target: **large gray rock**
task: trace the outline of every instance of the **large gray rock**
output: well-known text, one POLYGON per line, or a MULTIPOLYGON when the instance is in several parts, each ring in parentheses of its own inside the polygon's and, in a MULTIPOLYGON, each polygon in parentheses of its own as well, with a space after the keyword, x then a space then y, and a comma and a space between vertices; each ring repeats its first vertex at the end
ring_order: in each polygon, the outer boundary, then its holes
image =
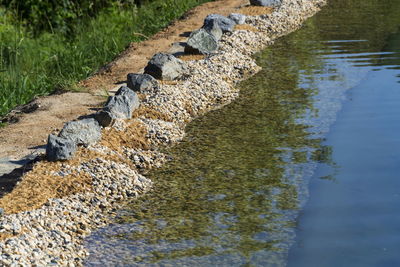
POLYGON ((48 138, 48 140, 46 148, 46 155, 48 160, 51 161, 67 160, 72 158, 76 151, 77 146, 76 146, 75 142, 69 139, 67 139, 50 134, 48 138))
POLYGON ((205 55, 216 52, 218 49, 218 42, 214 36, 206 30, 204 29, 200 29, 191 33, 187 42, 187 46, 185 48, 185 53, 194 54, 205 54, 205 55))
POLYGON ((99 124, 104 127, 110 126, 116 119, 130 119, 132 116, 134 110, 138 108, 140 104, 139 99, 136 93, 127 87, 123 86, 119 88, 119 89, 114 96, 109 97, 108 101, 106 103, 103 109, 95 115, 95 117, 99 124))
POLYGON ((152 58, 148 63, 148 64, 145 68, 145 73, 150 75, 157 79, 164 80, 174 80, 180 77, 187 71, 187 67, 185 63, 181 60, 170 54, 160 53, 156 53, 152 58))
POLYGON ((118 119, 118 117, 114 116, 116 115, 108 111, 102 110, 95 114, 95 118, 101 126, 106 127, 110 126, 114 123, 115 119, 118 119))
POLYGON ((129 119, 132 117, 133 111, 137 109, 140 104, 138 95, 134 91, 129 88, 125 86, 121 86, 113 97, 110 97, 105 106, 104 110, 117 114, 118 114, 118 118, 129 119))
POLYGON ((221 38, 223 33, 221 28, 216 20, 211 20, 208 24, 206 30, 215 37, 215 38, 218 42, 221 38))
POLYGON ((121 96, 126 97, 128 98, 133 109, 136 109, 138 106, 139 108, 139 99, 137 95, 134 91, 129 88, 125 86, 121 86, 115 94, 115 96, 121 96))
POLYGON ((133 91, 142 93, 152 91, 156 91, 158 88, 158 84, 156 80, 151 75, 147 74, 141 74, 129 73, 127 76, 127 87, 133 90, 133 91))
POLYGON ((93 118, 89 118, 76 121, 67 122, 64 126, 59 135, 59 137, 71 140, 77 145, 83 145, 87 146, 93 144, 101 139, 101 128, 98 122, 93 118))
POLYGON ((213 24, 216 22, 219 26, 221 28, 222 32, 232 32, 236 23, 232 20, 224 16, 217 14, 210 14, 205 18, 204 23, 202 28, 203 28, 211 32, 211 31, 214 26, 213 24))
POLYGON ((279 5, 281 3, 280 0, 250 0, 250 4, 252 5, 259 6, 264 6, 271 7, 279 5))
POLYGON ((242 14, 236 13, 232 13, 227 17, 232 20, 237 24, 244 24, 246 19, 246 16, 242 14))

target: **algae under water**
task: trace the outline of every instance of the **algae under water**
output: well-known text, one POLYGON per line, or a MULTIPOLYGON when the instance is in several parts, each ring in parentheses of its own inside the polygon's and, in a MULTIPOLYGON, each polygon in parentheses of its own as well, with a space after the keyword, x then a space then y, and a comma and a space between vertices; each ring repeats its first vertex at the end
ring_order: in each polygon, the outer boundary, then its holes
MULTIPOLYGON (((342 107, 351 106, 351 92, 371 76, 381 72, 399 81, 399 51, 398 47, 400 19, 400 2, 395 0, 332 0, 319 14, 307 21, 302 29, 278 40, 273 46, 255 56, 263 71, 241 84, 241 96, 230 104, 190 123, 187 128, 187 135, 182 142, 166 151, 173 159, 160 168, 145 174, 155 182, 153 191, 137 200, 132 200, 118 215, 114 224, 95 232, 86 239, 85 245, 91 254, 85 262, 88 266, 284 266, 289 263, 295 267, 304 253, 300 250, 289 252, 290 247, 299 248, 298 241, 308 238, 301 233, 297 239, 298 225, 307 225, 312 233, 315 221, 310 220, 308 224, 303 223, 306 213, 299 217, 302 209, 308 210, 309 182, 316 180, 326 184, 324 192, 328 192, 330 185, 338 183, 337 176, 341 169, 335 157, 335 144, 324 140, 330 136, 329 130, 335 121, 342 107), (329 169, 328 173, 321 174, 323 168, 329 169)), ((318 259, 310 248, 304 255, 318 259)), ((317 259, 313 264, 303 266, 319 266, 317 259)), ((393 86, 393 79, 389 80, 387 86, 393 86)), ((380 84, 385 85, 386 78, 380 84)), ((309 204, 314 203, 313 196, 309 204)))

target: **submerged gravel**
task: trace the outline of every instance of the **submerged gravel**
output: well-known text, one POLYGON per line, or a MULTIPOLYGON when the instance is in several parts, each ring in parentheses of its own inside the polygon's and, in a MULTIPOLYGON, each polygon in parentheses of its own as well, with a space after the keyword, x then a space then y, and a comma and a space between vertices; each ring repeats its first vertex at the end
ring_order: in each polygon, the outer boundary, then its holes
MULTIPOLYGON (((140 117, 135 119, 147 128, 147 137, 151 145, 148 150, 123 147, 117 152, 97 144, 87 148, 105 155, 114 154, 133 163, 132 165, 114 161, 99 157, 77 166, 64 165, 62 169, 52 175, 65 176, 73 171, 90 175, 93 180, 93 191, 73 195, 60 199, 50 199, 41 209, 13 214, 7 214, 2 217, 0 223, 0 234, 11 237, 0 241, 0 266, 81 266, 87 253, 82 244, 84 239, 92 230, 107 224, 107 219, 118 206, 119 202, 124 199, 138 196, 151 188, 152 182, 141 174, 142 170, 160 166, 167 160, 166 156, 157 150, 158 147, 175 143, 183 139, 185 125, 195 117, 229 103, 239 95, 239 90, 235 84, 260 70, 251 55, 268 45, 272 44, 273 40, 300 27, 306 18, 316 13, 326 0, 283 0, 282 5, 269 15, 255 16, 247 16, 245 23, 255 27, 258 31, 239 30, 223 34, 218 52, 202 60, 187 62, 188 71, 176 85, 160 84, 157 90, 144 91, 141 104, 168 116, 173 121, 165 121, 140 117)), ((126 126, 122 121, 112 126, 122 132, 126 126)))

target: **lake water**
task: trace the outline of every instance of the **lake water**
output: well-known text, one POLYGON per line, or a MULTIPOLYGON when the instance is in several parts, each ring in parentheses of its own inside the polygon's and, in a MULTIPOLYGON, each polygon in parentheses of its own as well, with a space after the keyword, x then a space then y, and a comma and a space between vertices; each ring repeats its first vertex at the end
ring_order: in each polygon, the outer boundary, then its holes
POLYGON ((86 239, 85 245, 91 254, 86 261, 86 266, 334 266, 396 266, 400 264, 400 256, 397 252, 400 245, 400 178, 398 174, 400 156, 400 39, 400 0, 332 0, 317 16, 308 21, 302 29, 279 40, 272 46, 256 56, 262 71, 240 85, 242 96, 231 104, 195 120, 187 128, 187 135, 182 143, 165 151, 174 159, 161 168, 145 174, 155 182, 154 190, 140 199, 131 201, 119 212, 114 224, 95 232, 86 239))

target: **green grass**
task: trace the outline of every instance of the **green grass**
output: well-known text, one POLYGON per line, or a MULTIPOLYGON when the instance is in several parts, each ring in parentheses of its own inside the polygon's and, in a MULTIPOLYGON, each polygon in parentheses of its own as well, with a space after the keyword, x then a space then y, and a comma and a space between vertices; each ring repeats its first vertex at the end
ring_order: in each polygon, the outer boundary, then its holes
POLYGON ((129 7, 115 5, 100 12, 95 18, 78 25, 74 28, 75 36, 66 36, 56 31, 43 33, 35 37, 23 27, 11 23, 5 11, 0 9, 0 118, 16 106, 26 103, 36 96, 46 95, 58 89, 69 90, 76 88, 76 83, 92 74, 100 67, 111 60, 122 51, 123 51, 130 42, 138 42, 166 27, 171 21, 183 15, 185 11, 195 6, 211 0, 155 0, 139 8, 133 5, 129 7))

